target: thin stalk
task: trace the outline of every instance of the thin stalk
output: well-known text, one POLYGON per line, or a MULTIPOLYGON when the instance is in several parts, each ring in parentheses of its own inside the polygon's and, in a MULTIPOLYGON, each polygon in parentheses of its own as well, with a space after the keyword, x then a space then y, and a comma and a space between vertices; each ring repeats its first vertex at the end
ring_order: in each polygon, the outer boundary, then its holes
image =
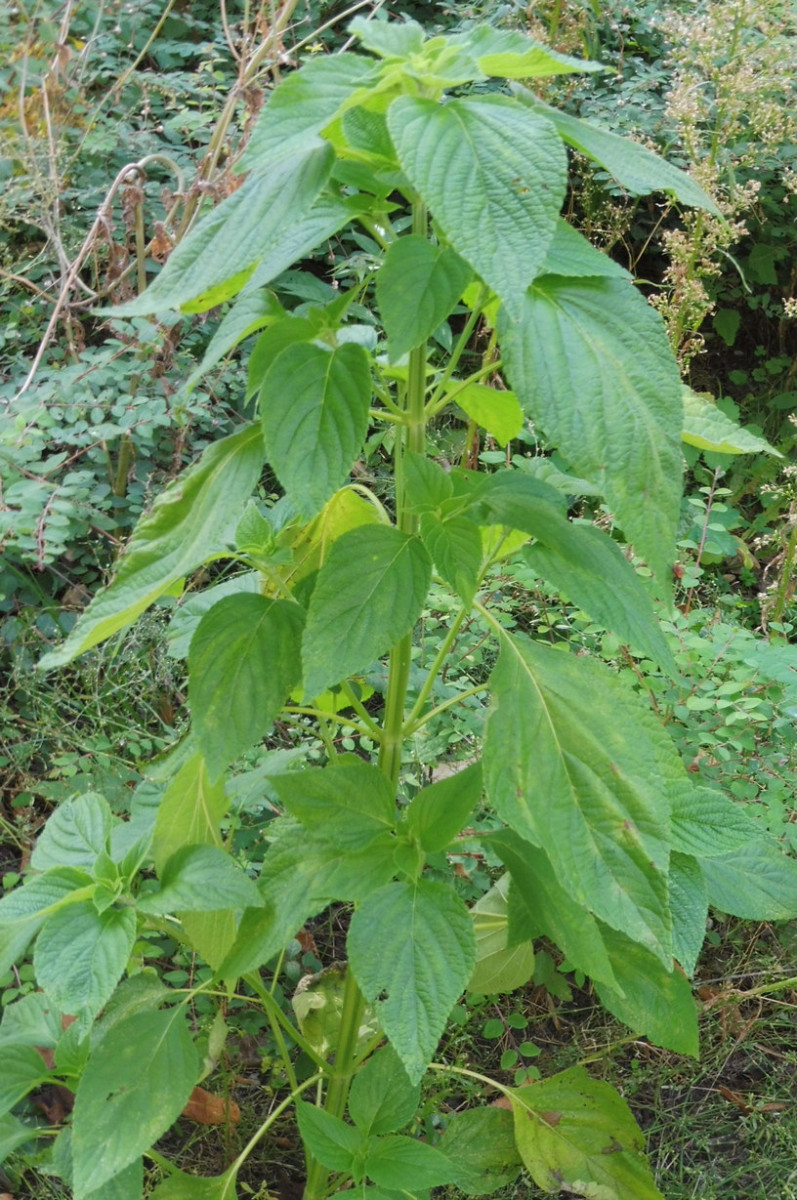
POLYGON ((415 720, 408 719, 406 727, 407 736, 411 735, 437 717, 468 698, 481 693, 487 690, 487 684, 474 686, 460 693, 437 706, 415 720))
MULTIPOLYGON (((279 1004, 269 990, 265 988, 257 972, 250 972, 244 977, 257 995, 266 1011, 273 1030, 280 1025, 296 1045, 300 1049, 321 1069, 327 1068, 325 1060, 293 1025, 281 1009, 279 1004)), ((278 1044, 292 1088, 296 1086, 292 1068, 283 1039, 280 1034, 278 1044)))
POLYGON ((449 380, 456 369, 469 341, 476 323, 480 315, 488 294, 488 289, 483 287, 478 297, 477 302, 468 319, 456 343, 443 374, 430 398, 427 411, 432 409, 437 405, 443 394, 449 380))
MULTIPOLYGON (((451 391, 441 396, 436 400, 432 399, 427 406, 427 420, 431 419, 438 414, 451 403, 455 401, 458 395, 474 382, 478 382, 486 376, 498 372, 502 365, 501 359, 487 363, 458 384, 451 391)), ((434 392, 437 396, 439 388, 434 392)))
POLYGON ((430 695, 436 679, 454 643, 463 622, 468 615, 469 609, 463 606, 458 613, 441 644, 435 657, 416 701, 407 719, 407 729, 409 733, 419 717, 430 695))

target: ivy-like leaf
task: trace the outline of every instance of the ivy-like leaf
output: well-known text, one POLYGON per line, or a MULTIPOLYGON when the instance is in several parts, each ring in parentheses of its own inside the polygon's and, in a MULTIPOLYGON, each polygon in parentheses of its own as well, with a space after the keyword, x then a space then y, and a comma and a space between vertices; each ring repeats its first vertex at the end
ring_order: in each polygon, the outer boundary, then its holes
POLYGON ((202 617, 190 644, 189 657, 189 697, 194 725, 211 778, 218 778, 227 766, 265 735, 301 675, 300 654, 303 614, 299 605, 252 594, 238 594, 222 599, 202 617))
POLYGON ((349 676, 367 668, 409 632, 420 614, 427 593, 431 575, 431 561, 421 541, 385 524, 355 527, 334 542, 320 571, 310 601, 303 640, 304 690, 306 696, 315 696, 349 676))
POLYGON ((509 378, 527 412, 563 454, 573 469, 601 487, 623 531, 649 563, 664 588, 670 580, 680 506, 682 463, 680 441, 682 422, 681 384, 661 319, 629 283, 609 278, 575 279, 547 276, 537 279, 528 292, 520 321, 499 319, 499 335, 509 378))
POLYGON ((165 1011, 140 1013, 116 1024, 95 1048, 80 1081, 75 1100, 72 1143, 74 1186, 77 1196, 94 1191, 149 1149, 177 1118, 188 1100, 199 1071, 198 1057, 181 1007, 165 1011))
POLYGON ((401 96, 388 109, 388 125, 403 169, 430 209, 450 244, 497 294, 515 318, 522 314, 525 291, 539 270, 553 236, 566 187, 567 165, 564 147, 550 122, 501 96, 483 96, 455 99, 443 105, 430 100, 401 96))
POLYGON ((392 882, 366 898, 353 914, 347 940, 350 963, 365 998, 376 1004, 379 1020, 413 1084, 419 1081, 432 1057, 453 1005, 466 986, 476 957, 472 921, 463 903, 448 885, 422 879, 414 882, 392 882), (383 951, 386 945, 392 948, 388 955, 383 951))
POLYGON ((643 1137, 624 1100, 607 1082, 591 1079, 583 1067, 575 1067, 530 1086, 514 1090, 511 1095, 517 1145, 525 1166, 539 1187, 548 1192, 559 1193, 562 1188, 602 1200, 664 1200, 655 1185, 642 1151, 643 1137))
POLYGON ((407 235, 396 240, 389 247, 377 276, 376 295, 387 335, 390 362, 394 362, 429 338, 452 311, 472 277, 471 269, 453 249, 434 245, 425 238, 417 235, 407 235))
POLYGON ((260 408, 264 438, 269 459, 285 490, 305 516, 314 515, 344 482, 367 433, 371 388, 369 358, 363 347, 348 342, 331 351, 314 343, 297 343, 286 348, 278 355, 265 375, 260 392, 260 408))
POLYGON ((487 721, 484 760, 486 789, 497 811, 511 827, 533 844, 544 846, 561 885, 575 900, 607 923, 646 945, 669 968, 672 956, 671 934, 667 909, 667 875, 669 852, 669 786, 682 778, 683 767, 674 748, 661 745, 666 736, 646 709, 602 664, 503 633, 499 660, 489 683, 498 704, 487 721))
POLYGON ((261 472, 264 455, 260 426, 251 425, 211 445, 195 463, 157 497, 151 512, 138 522, 113 580, 91 602, 63 644, 43 657, 39 665, 44 670, 63 665, 131 623, 154 602, 169 591, 199 565, 223 556, 232 543, 236 525, 261 472))

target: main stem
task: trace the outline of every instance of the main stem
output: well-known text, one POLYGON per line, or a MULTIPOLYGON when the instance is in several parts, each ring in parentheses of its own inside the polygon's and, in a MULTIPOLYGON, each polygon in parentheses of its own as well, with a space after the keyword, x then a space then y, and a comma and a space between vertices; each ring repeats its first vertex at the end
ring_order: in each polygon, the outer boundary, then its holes
MULTIPOLYGON (((402 412, 403 420, 397 431, 394 456, 397 527, 405 534, 417 533, 418 519, 408 505, 405 489, 404 457, 408 451, 423 454, 425 450, 426 348, 425 343, 411 352, 407 389, 402 412)), ((396 788, 398 784, 405 731, 405 708, 411 661, 412 634, 408 633, 391 651, 383 728, 378 767, 396 788)), ((351 1083, 357 1063, 356 1054, 359 1030, 362 1022, 364 1002, 352 971, 348 969, 334 1067, 324 1101, 324 1110, 339 1119, 344 1116, 351 1083)), ((328 1189, 329 1171, 308 1154, 308 1168, 303 1200, 324 1200, 328 1189)), ((412 232, 425 237, 427 233, 427 214, 425 206, 418 202, 413 209, 412 232)))

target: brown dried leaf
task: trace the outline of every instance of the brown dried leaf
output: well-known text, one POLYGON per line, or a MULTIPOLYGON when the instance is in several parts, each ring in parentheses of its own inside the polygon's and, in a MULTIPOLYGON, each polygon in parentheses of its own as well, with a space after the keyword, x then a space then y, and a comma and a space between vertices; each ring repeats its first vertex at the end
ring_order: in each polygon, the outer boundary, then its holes
POLYGON ((215 1095, 196 1085, 182 1113, 183 1116, 197 1123, 206 1125, 239 1123, 241 1114, 239 1107, 235 1102, 224 1097, 215 1095))

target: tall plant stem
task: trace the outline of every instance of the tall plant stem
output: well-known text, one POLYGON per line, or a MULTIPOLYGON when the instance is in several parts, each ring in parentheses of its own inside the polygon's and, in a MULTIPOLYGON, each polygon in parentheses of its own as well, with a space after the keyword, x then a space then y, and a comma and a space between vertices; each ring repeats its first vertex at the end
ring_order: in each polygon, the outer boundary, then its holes
MULTIPOLYGON (((403 533, 416 534, 418 526, 418 518, 407 502, 404 474, 404 456, 408 451, 420 454, 425 453, 426 435, 426 343, 411 351, 404 411, 406 427, 396 439, 394 456, 396 497, 396 524, 403 533)), ((412 636, 409 632, 391 651, 383 733, 378 766, 395 787, 398 783, 405 732, 404 723, 404 710, 411 663, 412 636)), ((419 202, 413 208, 412 233, 426 237, 428 220, 425 206, 419 202)))

